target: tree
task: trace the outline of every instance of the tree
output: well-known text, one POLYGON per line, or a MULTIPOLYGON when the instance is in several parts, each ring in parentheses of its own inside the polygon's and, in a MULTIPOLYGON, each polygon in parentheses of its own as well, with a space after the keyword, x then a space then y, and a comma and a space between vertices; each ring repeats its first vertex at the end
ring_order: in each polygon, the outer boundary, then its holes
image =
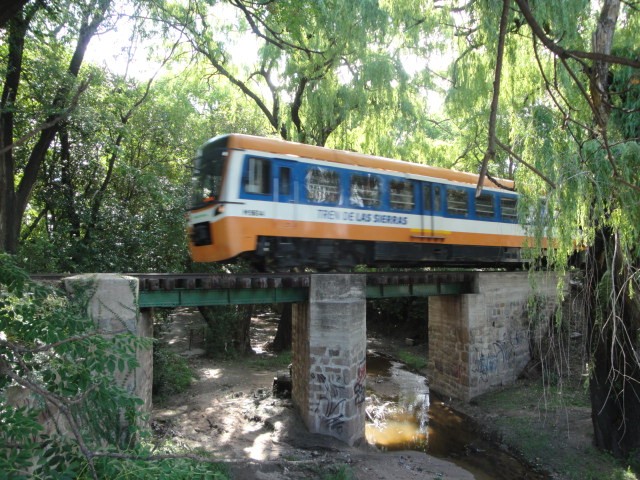
MULTIPOLYGON (((395 17, 376 2, 354 2, 335 0, 326 4, 294 0, 263 5, 241 0, 226 2, 192 2, 185 6, 168 2, 160 4, 158 15, 161 21, 186 35, 193 50, 217 76, 225 79, 245 95, 264 116, 273 132, 287 140, 324 146, 338 128, 347 123, 353 128, 369 116, 394 119, 397 111, 410 118, 418 117, 417 105, 410 96, 409 79, 400 59, 401 50, 408 48, 402 45, 404 19, 395 17), (238 44, 242 42, 250 44, 240 56, 238 44), (246 54, 247 48, 257 50, 255 57, 246 54)), ((333 144, 346 143, 337 138, 333 144)), ((362 135, 378 133, 369 131, 362 135)))
POLYGON ((63 121, 86 86, 78 80, 85 53, 89 42, 105 19, 111 4, 111 0, 96 0, 86 3, 76 2, 45 9, 42 2, 29 3, 9 20, 6 35, 6 58, 2 70, 4 74, 2 93, 0 100, 0 232, 0 251, 15 253, 17 249, 23 216, 37 181, 40 170, 51 144, 61 128, 63 121), (46 80, 40 85, 45 86, 36 98, 42 100, 39 104, 26 107, 29 100, 22 95, 23 86, 22 75, 26 67, 39 70, 29 63, 28 50, 33 42, 37 48, 52 46, 51 59, 58 59, 58 48, 71 41, 70 35, 75 38, 75 46, 71 52, 65 72, 59 71, 59 65, 43 64, 53 68, 46 71, 46 80), (27 129, 33 131, 34 140, 22 145, 21 133, 28 138, 27 129), (48 44, 38 43, 38 38, 44 36, 49 40, 48 44), (33 115, 38 109, 39 123, 34 122, 33 115), (28 127, 21 132, 18 125, 28 127))
POLYGON ((2 0, 0 3, 0 29, 5 28, 11 18, 18 14, 29 1, 30 0, 2 0))
POLYGON ((539 217, 538 233, 545 231, 554 238, 555 248, 545 252, 551 264, 563 269, 576 246, 587 248, 585 287, 589 299, 586 311, 589 324, 588 347, 590 355, 589 385, 596 445, 621 457, 639 452, 640 431, 635 427, 640 419, 640 362, 638 358, 640 315, 638 271, 640 264, 640 229, 640 205, 637 199, 640 191, 637 99, 640 94, 638 51, 638 6, 613 0, 602 1, 597 12, 591 11, 591 2, 573 1, 559 5, 521 0, 503 0, 500 11, 490 2, 470 2, 465 13, 472 22, 455 31, 461 38, 460 54, 452 67, 454 86, 450 95, 449 111, 461 121, 474 123, 472 158, 482 175, 501 171, 510 162, 516 162, 515 175, 519 191, 529 198, 529 207, 545 197, 547 214, 539 217))

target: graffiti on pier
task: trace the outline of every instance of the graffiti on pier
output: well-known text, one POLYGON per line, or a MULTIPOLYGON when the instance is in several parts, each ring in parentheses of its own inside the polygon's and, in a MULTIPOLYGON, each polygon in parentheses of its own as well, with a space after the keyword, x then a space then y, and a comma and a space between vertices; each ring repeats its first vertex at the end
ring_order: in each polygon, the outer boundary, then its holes
POLYGON ((358 367, 357 374, 356 382, 354 388, 355 404, 360 405, 364 403, 366 397, 365 394, 366 365, 366 361, 362 360, 358 367))
POLYGON ((346 388, 342 376, 337 374, 311 373, 311 379, 315 381, 322 386, 323 392, 319 395, 314 412, 320 416, 321 420, 321 425, 328 430, 342 433, 345 418, 346 388))
POLYGON ((481 350, 475 347, 475 358, 472 363, 472 372, 480 375, 481 380, 487 382, 490 376, 497 374, 501 369, 505 370, 514 367, 517 355, 516 351, 526 335, 526 332, 521 332, 517 331, 511 332, 505 332, 502 339, 494 342, 489 347, 481 350))

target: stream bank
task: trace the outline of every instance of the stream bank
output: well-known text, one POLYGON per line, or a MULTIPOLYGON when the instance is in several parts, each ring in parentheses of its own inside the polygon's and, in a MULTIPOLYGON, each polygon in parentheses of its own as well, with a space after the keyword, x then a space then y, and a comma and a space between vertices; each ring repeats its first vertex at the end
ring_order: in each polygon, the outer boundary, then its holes
MULTIPOLYGON (((197 312, 177 309, 170 329, 166 333, 171 348, 185 357, 199 377, 188 390, 165 400, 154 407, 152 423, 159 441, 168 441, 180 448, 205 450, 229 464, 233 479, 267 479, 326 478, 327 474, 347 472, 355 479, 401 480, 419 478, 479 479, 549 478, 521 463, 506 446, 486 441, 484 430, 475 426, 470 417, 458 414, 452 406, 430 396, 424 375, 408 371, 388 353, 398 346, 376 337, 368 341, 367 410, 371 420, 367 428, 369 441, 357 447, 349 447, 333 438, 308 433, 289 399, 274 398, 271 389, 274 376, 282 368, 263 347, 277 327, 277 319, 269 315, 258 315, 252 322, 252 342, 257 354, 248 358, 232 360, 214 360, 204 356, 197 312)), ((418 352, 423 347, 417 345, 411 348, 418 352)))

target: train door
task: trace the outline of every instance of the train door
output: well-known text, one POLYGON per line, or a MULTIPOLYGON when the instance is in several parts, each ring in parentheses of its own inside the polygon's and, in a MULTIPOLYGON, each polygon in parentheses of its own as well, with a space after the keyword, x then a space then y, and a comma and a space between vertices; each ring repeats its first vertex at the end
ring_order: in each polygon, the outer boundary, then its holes
POLYGON ((422 204, 421 227, 421 236, 424 238, 434 238, 439 236, 439 219, 442 218, 438 215, 441 211, 441 201, 442 189, 441 185, 430 182, 422 182, 422 189, 421 200, 422 204))
POLYGON ((292 161, 283 161, 279 160, 275 162, 274 183, 274 194, 275 218, 280 219, 280 225, 285 228, 292 228, 296 227, 299 189, 298 183, 294 181, 295 167, 297 163, 292 161))

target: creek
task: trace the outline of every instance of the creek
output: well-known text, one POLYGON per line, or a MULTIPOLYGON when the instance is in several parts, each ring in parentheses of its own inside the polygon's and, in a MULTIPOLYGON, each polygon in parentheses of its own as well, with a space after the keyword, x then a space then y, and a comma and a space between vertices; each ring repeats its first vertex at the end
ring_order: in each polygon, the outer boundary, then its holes
POLYGON ((376 351, 369 351, 367 355, 367 415, 366 434, 368 442, 384 450, 411 450, 424 452, 435 457, 451 461, 474 475, 477 480, 509 480, 514 479, 541 480, 551 478, 547 475, 533 470, 507 451, 484 438, 477 424, 471 419, 452 409, 444 402, 430 394, 426 378, 407 370, 402 363, 376 351))

